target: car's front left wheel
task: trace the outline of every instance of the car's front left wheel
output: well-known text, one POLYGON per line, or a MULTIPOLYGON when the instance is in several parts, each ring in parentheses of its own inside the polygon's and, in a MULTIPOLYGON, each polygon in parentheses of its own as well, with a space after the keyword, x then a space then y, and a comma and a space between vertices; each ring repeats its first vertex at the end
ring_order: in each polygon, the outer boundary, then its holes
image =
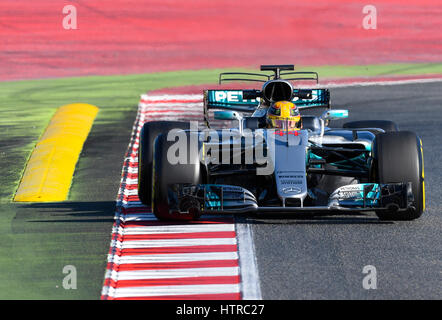
POLYGON ((425 210, 424 162, 423 161, 423 154, 422 143, 419 137, 415 133, 407 131, 400 131, 398 132, 390 132, 378 134, 373 142, 372 150, 373 154, 372 175, 373 182, 382 183, 388 183, 411 182, 414 201, 413 207, 406 210, 405 212, 401 211, 393 212, 377 211, 376 213, 379 218, 383 220, 411 220, 419 218, 425 210))

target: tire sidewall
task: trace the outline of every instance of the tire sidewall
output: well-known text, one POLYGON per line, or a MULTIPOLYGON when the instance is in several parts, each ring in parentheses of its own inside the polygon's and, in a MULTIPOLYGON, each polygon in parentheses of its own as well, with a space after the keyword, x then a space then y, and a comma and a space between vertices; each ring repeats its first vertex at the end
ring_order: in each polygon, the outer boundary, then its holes
MULTIPOLYGON (((199 212, 192 210, 187 213, 182 213, 173 211, 169 209, 168 194, 170 185, 177 184, 190 184, 194 185, 202 183, 204 176, 202 166, 199 160, 199 154, 192 154, 187 149, 187 163, 183 164, 179 163, 175 164, 171 164, 167 157, 168 150, 176 141, 167 141, 167 134, 162 134, 156 137, 155 142, 153 160, 152 204, 154 213, 157 218, 163 220, 194 220, 199 218, 199 212)), ((189 144, 189 134, 186 135, 188 146, 189 144)))
POLYGON ((395 220, 412 220, 420 217, 425 208, 423 160, 422 144, 420 139, 415 133, 408 131, 401 131, 397 132, 391 132, 378 134, 373 142, 372 149, 372 155, 373 159, 371 176, 373 181, 379 183, 387 183, 412 182, 413 195, 415 199, 416 210, 409 209, 406 213, 402 212, 398 212, 397 214, 377 212, 378 216, 382 219, 395 220))
POLYGON ((160 134, 165 133, 175 128, 182 129, 189 129, 190 125, 188 122, 174 121, 152 121, 144 123, 144 124, 140 132, 139 140, 138 161, 138 195, 141 202, 146 205, 150 206, 152 199, 152 180, 153 158, 153 150, 156 137, 160 134))

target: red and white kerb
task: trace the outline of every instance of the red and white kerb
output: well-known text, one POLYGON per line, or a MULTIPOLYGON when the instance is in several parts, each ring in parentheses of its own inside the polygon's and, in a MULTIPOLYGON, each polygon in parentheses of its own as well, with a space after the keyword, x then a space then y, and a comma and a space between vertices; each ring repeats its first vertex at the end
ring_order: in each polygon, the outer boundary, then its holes
POLYGON ((138 159, 139 134, 144 122, 154 120, 202 120, 202 95, 189 95, 142 95, 128 150, 125 156, 120 187, 117 198, 115 217, 105 279, 102 291, 102 299, 242 299, 237 239, 233 217, 203 216, 199 221, 185 222, 162 222, 157 220, 149 208, 141 204, 137 195, 138 159))

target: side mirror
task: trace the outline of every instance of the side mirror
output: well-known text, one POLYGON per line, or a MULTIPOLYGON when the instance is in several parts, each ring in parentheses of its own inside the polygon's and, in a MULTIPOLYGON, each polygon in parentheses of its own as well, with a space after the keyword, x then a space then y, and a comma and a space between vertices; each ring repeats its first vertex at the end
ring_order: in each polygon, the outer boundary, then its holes
POLYGON ((343 119, 348 117, 348 110, 327 110, 321 115, 321 119, 326 120, 336 120, 343 119))
POLYGON ((242 119, 242 115, 238 112, 234 111, 214 111, 214 118, 218 120, 240 120, 242 119))

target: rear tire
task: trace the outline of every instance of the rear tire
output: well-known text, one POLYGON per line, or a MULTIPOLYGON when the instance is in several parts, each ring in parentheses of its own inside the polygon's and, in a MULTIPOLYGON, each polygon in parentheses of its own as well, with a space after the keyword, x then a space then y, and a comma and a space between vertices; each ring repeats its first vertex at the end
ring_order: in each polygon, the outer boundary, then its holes
POLYGON ((397 124, 395 122, 387 120, 363 120, 361 121, 353 121, 345 123, 344 122, 343 128, 355 129, 366 128, 377 128, 382 129, 386 132, 395 132, 399 131, 397 124))
POLYGON ((141 202, 146 205, 150 206, 152 199, 152 174, 153 152, 154 142, 157 136, 162 133, 166 133, 174 128, 183 129, 189 129, 191 125, 187 122, 173 121, 153 121, 151 122, 146 122, 143 126, 140 133, 140 137, 138 157, 138 195, 141 202))
MULTIPOLYGON (((172 141, 167 141, 167 135, 161 133, 155 141, 153 168, 153 212, 156 217, 161 220, 194 220, 199 218, 200 213, 196 206, 189 209, 187 213, 179 213, 182 211, 170 207, 168 197, 170 190, 170 186, 174 184, 190 184, 194 185, 203 183, 204 174, 199 159, 199 153, 190 154, 188 147, 187 150, 187 162, 184 164, 179 163, 175 164, 171 164, 167 156, 168 151, 171 146, 178 142, 172 141)), ((186 134, 187 142, 187 147, 190 146, 190 139, 189 134, 186 134)))
POLYGON ((372 151, 373 149, 373 168, 372 173, 374 182, 383 183, 411 182, 415 205, 415 209, 409 209, 405 212, 401 211, 390 213, 383 211, 377 211, 376 214, 382 220, 413 220, 419 218, 425 209, 425 196, 423 156, 421 140, 417 137, 415 133, 407 131, 402 131, 398 132, 391 132, 378 134, 373 142, 372 151))

